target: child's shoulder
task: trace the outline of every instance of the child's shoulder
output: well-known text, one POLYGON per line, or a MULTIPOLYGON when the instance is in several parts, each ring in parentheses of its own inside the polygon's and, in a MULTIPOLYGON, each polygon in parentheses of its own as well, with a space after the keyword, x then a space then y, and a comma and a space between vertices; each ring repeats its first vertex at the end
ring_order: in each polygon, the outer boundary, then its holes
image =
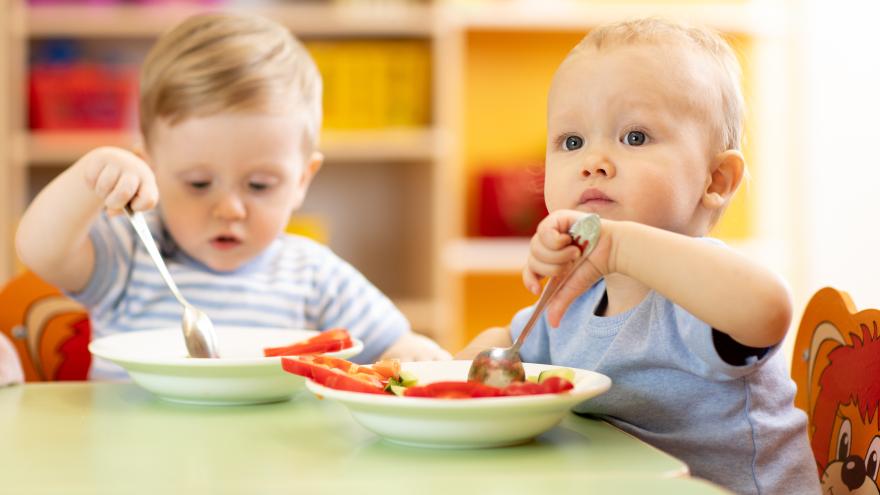
POLYGON ((284 234, 279 239, 281 256, 288 258, 294 258, 316 262, 338 262, 342 260, 327 246, 307 237, 295 234, 284 234))

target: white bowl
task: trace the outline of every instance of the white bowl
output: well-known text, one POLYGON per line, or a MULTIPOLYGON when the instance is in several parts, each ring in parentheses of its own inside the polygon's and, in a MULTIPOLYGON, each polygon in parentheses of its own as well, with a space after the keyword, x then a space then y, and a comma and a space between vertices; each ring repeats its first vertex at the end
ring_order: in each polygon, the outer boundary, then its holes
MULTIPOLYGON (((318 396, 339 401, 348 408, 355 420, 367 429, 392 442, 414 446, 440 448, 475 448, 511 445, 525 442, 557 425, 574 405, 604 392, 610 388, 612 382, 607 376, 587 370, 575 369, 574 389, 564 393, 523 396, 467 399, 449 399, 415 398, 352 392, 328 388, 306 379, 306 387, 318 396)), ((412 372, 418 377, 418 385, 447 380, 466 380, 471 361, 402 362, 402 369, 412 372)), ((536 375, 544 370, 560 368, 557 366, 525 363, 526 375, 536 375)))
MULTIPOLYGON (((188 357, 181 330, 177 328, 161 329, 118 334, 93 340, 88 347, 92 354, 118 364, 128 372, 134 382, 163 399, 176 402, 213 405, 253 404, 286 400, 303 388, 304 378, 286 372, 281 368, 281 357, 263 357, 263 348, 288 345, 308 338, 320 333, 313 330, 220 327, 215 329, 218 351, 221 357, 217 359, 197 359, 188 357)), ((325 355, 344 358, 356 355, 364 348, 362 342, 352 337, 353 347, 325 355)))

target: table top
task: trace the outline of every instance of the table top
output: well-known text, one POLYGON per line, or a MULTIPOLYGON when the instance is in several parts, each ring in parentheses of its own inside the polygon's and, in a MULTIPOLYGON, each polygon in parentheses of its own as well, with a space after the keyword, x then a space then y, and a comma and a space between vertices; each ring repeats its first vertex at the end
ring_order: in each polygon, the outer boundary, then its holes
POLYGON ((14 493, 274 493, 386 493, 447 494, 585 493, 720 494, 724 490, 687 476, 684 463, 603 422, 570 414, 561 424, 527 444, 513 447, 471 450, 415 448, 397 445, 383 440, 356 424, 343 405, 303 392, 287 403, 224 407, 191 406, 166 402, 130 383, 71 382, 31 384, 0 389, 0 485, 14 493))

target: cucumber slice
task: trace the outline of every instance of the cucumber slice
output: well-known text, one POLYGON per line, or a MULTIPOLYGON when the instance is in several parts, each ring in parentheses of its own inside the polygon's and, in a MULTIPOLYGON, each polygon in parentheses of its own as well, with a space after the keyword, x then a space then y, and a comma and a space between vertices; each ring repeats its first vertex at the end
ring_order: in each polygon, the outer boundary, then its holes
POLYGON ((539 374, 537 382, 540 383, 553 376, 557 376, 565 379, 570 382, 574 383, 575 374, 573 369, 566 368, 560 368, 556 369, 548 370, 543 371, 539 374))
POLYGON ((393 385, 388 385, 387 389, 397 396, 403 396, 407 388, 408 387, 396 385, 391 384, 393 385))
POLYGON ((414 385, 419 381, 416 375, 410 372, 401 370, 399 376, 399 380, 401 385, 405 387, 409 387, 414 385))

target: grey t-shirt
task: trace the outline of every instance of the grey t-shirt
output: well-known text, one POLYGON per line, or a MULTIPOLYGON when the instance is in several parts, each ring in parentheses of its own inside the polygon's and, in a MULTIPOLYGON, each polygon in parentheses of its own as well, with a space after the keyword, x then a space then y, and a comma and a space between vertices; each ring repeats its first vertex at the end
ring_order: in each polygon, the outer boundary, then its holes
MULTIPOLYGON (((541 317, 521 351, 524 360, 593 370, 609 376, 614 384, 608 392, 578 405, 575 412, 597 416, 684 461, 694 475, 710 480, 740 494, 819 494, 819 480, 806 435, 806 414, 793 406, 795 387, 788 373, 784 358, 775 347, 739 366, 726 363, 716 350, 711 327, 653 290, 639 305, 624 313, 609 317, 595 317, 595 311, 605 294, 605 281, 600 281, 571 305, 558 328, 550 328, 545 316, 541 317)), ((517 337, 534 309, 530 307, 519 311, 511 323, 512 338, 517 337)))

